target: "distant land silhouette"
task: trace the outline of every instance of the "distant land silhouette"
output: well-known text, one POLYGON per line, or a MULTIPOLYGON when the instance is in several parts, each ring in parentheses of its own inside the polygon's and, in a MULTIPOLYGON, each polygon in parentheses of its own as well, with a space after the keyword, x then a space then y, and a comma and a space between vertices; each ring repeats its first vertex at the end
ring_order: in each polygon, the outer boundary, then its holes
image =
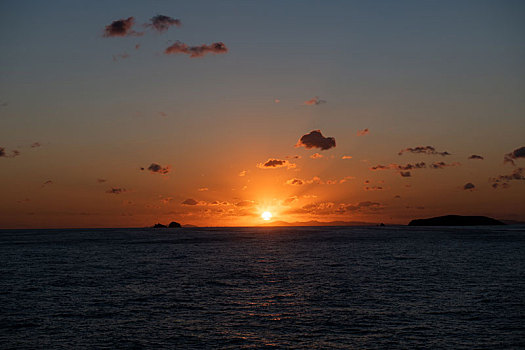
POLYGON ((505 223, 489 217, 483 216, 471 216, 449 215, 436 217, 423 219, 417 219, 410 221, 409 226, 467 226, 490 225, 505 225, 505 223))
POLYGON ((172 221, 168 226, 158 223, 153 226, 153 228, 180 228, 182 227, 180 223, 172 221))

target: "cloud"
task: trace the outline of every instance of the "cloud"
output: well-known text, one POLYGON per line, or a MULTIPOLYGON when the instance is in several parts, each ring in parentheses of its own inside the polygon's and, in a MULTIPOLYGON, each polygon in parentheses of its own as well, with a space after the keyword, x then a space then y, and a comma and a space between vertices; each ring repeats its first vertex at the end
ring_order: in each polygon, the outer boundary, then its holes
POLYGON ((436 150, 433 146, 419 146, 411 148, 412 147, 404 149, 400 151, 399 151, 398 155, 401 155, 406 152, 415 153, 419 153, 431 155, 439 155, 443 156, 452 155, 448 152, 444 151, 445 152, 440 152, 436 150))
POLYGON ((468 159, 477 160, 483 160, 484 158, 485 157, 478 155, 474 155, 474 154, 470 156, 469 155, 468 159))
POLYGON ((107 180, 106 179, 98 178, 97 181, 99 183, 105 183, 107 180))
POLYGON ((283 200, 282 204, 287 206, 293 203, 298 200, 298 197, 296 196, 291 196, 293 197, 289 197, 284 200, 283 200))
POLYGON ((525 168, 515 168, 512 173, 507 175, 500 175, 496 177, 490 178, 489 177, 489 182, 492 182, 492 187, 495 188, 501 187, 503 188, 507 188, 511 186, 508 182, 516 180, 525 180, 525 168))
POLYGON ((243 200, 236 203, 235 202, 235 206, 242 207, 247 207, 251 206, 255 204, 255 202, 251 200, 243 200))
POLYGON ((381 203, 377 202, 365 201, 364 202, 360 202, 354 205, 348 205, 344 207, 344 210, 349 211, 355 211, 372 210, 376 210, 382 208, 382 207, 381 203))
POLYGON ((422 162, 418 162, 420 163, 411 164, 409 163, 405 165, 395 164, 395 163, 387 165, 377 165, 370 168, 370 170, 376 171, 379 170, 387 170, 391 169, 395 170, 402 171, 417 169, 426 168, 426 163, 422 162))
POLYGON ((203 192, 204 191, 206 191, 210 190, 206 187, 202 187, 198 189, 198 191, 203 192))
POLYGON ((441 169, 447 167, 460 166, 461 164, 457 162, 449 163, 448 164, 444 162, 435 162, 431 164, 430 163, 429 168, 434 169, 441 169))
POLYGON ((363 130, 357 132, 357 136, 363 136, 369 134, 369 129, 367 128, 363 130))
POLYGON ((322 150, 327 150, 336 147, 336 142, 334 137, 324 137, 320 130, 314 130, 309 133, 301 137, 297 143, 295 147, 299 147, 303 146, 307 149, 318 148, 322 150))
MULTIPOLYGON (((165 167, 163 167, 160 165, 156 163, 152 163, 148 166, 147 170, 148 170, 152 173, 157 173, 163 175, 164 175, 168 174, 171 170, 169 165, 165 167)), ((142 167, 139 169, 144 170, 146 169, 142 167)))
POLYGON ((33 148, 41 147, 41 144, 39 142, 35 142, 31 144, 30 147, 33 148))
POLYGON ((106 193, 111 194, 117 194, 117 195, 128 191, 124 188, 112 188, 108 190, 107 189, 106 193))
POLYGON ((293 155, 295 156, 287 156, 284 158, 289 159, 301 159, 302 157, 298 155, 293 155))
POLYGON ((299 186, 304 184, 304 181, 302 179, 294 178, 292 179, 290 179, 286 181, 286 184, 291 185, 295 185, 299 186))
POLYGON ((218 54, 223 54, 228 52, 228 48, 226 47, 224 43, 220 42, 213 43, 209 45, 204 44, 199 46, 188 46, 187 44, 177 41, 172 45, 165 49, 164 53, 167 54, 181 54, 179 53, 190 55, 191 59, 192 58, 202 57, 209 53, 218 54))
POLYGON ((525 146, 518 148, 513 151, 510 153, 504 155, 504 163, 510 162, 512 165, 515 165, 515 160, 519 158, 525 158, 525 146))
POLYGON ((383 187, 379 186, 367 186, 363 188, 366 191, 370 191, 383 190, 383 187))
POLYGON ((319 99, 319 97, 315 96, 315 97, 311 99, 304 102, 305 105, 308 105, 313 106, 323 104, 327 102, 327 101, 319 99))
POLYGON ((17 150, 13 150, 11 151, 11 155, 8 155, 6 149, 2 147, 0 147, 0 157, 13 158, 20 155, 20 152, 17 150))
POLYGON ((247 172, 246 170, 242 170, 238 175, 238 176, 242 177, 246 176, 247 172))
POLYGON ((280 99, 274 99, 274 103, 276 103, 276 104, 281 102, 280 99))
POLYGON ((151 27, 158 31, 160 33, 161 33, 168 30, 171 26, 181 27, 182 23, 179 19, 175 19, 171 17, 162 15, 153 16, 150 20, 151 23, 147 24, 147 26, 151 27))
POLYGON ((191 205, 193 206, 198 204, 199 203, 195 200, 191 198, 189 198, 180 203, 184 205, 191 205))
POLYGON ((323 155, 322 155, 318 153, 315 153, 309 157, 313 159, 323 158, 323 155))
POLYGON ((42 188, 43 187, 47 185, 50 185, 54 183, 52 180, 48 180, 46 181, 42 184, 42 188))
POLYGON ((464 190, 473 190, 475 187, 475 185, 469 182, 470 183, 466 183, 463 187, 464 190))
POLYGON ((352 159, 352 156, 344 155, 340 158, 344 160, 348 159, 352 159))
POLYGON ((257 167, 263 169, 269 169, 285 167, 289 169, 297 167, 295 163, 291 163, 287 160, 272 159, 268 159, 265 163, 261 163, 257 164, 257 167))
POLYGON ((123 59, 129 58, 131 56, 127 53, 123 53, 121 54, 117 54, 112 56, 113 61, 116 62, 123 59))
POLYGON ((105 26, 104 37, 115 37, 136 36, 141 36, 143 33, 133 31, 132 28, 135 22, 134 17, 130 17, 126 19, 121 19, 114 21, 109 25, 105 26))
POLYGON ((411 177, 411 172, 409 171, 401 171, 400 174, 401 177, 411 177))

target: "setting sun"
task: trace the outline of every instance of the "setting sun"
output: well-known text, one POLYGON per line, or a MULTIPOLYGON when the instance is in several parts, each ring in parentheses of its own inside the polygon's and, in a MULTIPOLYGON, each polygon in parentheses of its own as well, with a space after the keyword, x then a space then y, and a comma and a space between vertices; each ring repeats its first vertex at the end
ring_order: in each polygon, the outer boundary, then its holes
POLYGON ((273 215, 271 215, 273 214, 267 211, 266 211, 261 214, 262 219, 267 221, 271 219, 273 215))

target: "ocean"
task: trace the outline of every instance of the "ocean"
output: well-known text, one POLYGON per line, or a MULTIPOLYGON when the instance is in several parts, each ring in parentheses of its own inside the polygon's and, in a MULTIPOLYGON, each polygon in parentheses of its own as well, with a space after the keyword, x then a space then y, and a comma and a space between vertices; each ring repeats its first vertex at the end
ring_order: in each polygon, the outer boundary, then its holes
POLYGON ((298 349, 525 349, 525 226, 481 227, 334 227, 113 229, 0 230, 0 349, 201 349, 277 348, 298 349))

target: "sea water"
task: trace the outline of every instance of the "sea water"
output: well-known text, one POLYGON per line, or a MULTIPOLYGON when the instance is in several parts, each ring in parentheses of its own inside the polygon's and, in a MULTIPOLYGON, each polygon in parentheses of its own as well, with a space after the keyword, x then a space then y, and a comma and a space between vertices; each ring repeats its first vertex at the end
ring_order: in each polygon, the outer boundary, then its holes
POLYGON ((400 227, 215 228, 147 229, 0 230, 0 349, 43 349, 122 348, 139 349, 277 348, 406 349, 492 349, 525 347, 525 226, 442 228, 400 227))

